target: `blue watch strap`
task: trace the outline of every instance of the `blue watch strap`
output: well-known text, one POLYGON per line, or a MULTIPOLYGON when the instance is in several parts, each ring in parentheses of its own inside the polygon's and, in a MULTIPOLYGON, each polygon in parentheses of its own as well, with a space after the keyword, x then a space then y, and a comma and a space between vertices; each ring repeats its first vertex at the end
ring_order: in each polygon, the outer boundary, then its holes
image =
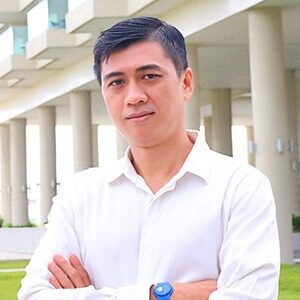
POLYGON ((174 290, 171 284, 167 282, 162 282, 164 283, 159 283, 156 285, 155 286, 153 290, 153 294, 156 298, 158 300, 170 300, 171 295, 172 295, 174 290))

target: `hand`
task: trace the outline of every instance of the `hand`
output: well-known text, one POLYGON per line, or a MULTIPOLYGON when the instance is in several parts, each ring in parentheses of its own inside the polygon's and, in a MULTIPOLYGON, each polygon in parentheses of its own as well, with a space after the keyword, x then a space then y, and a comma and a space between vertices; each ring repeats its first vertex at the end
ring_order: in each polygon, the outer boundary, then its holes
MULTIPOLYGON (((171 297, 171 300, 207 300, 209 296, 213 291, 217 289, 217 284, 215 280, 202 280, 204 281, 200 281, 192 283, 172 283, 172 285, 174 289, 174 291, 171 297)), ((153 294, 153 285, 151 288, 150 294, 150 298, 151 300, 155 300, 155 298, 153 294)))
POLYGON ((58 254, 53 257, 53 261, 48 264, 48 269, 52 275, 49 279, 49 282, 57 289, 59 288, 70 289, 86 287, 91 285, 91 281, 87 272, 82 265, 80 261, 77 256, 73 255, 70 256, 68 261, 58 254))

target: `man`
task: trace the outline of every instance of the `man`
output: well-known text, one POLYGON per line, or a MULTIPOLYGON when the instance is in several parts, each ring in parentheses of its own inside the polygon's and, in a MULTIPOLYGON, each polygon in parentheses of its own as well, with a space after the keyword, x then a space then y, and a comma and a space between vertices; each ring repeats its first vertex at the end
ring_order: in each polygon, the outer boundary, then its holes
POLYGON ((55 200, 50 214, 47 231, 29 265, 19 293, 19 299, 100 299, 133 300, 161 299, 184 300, 218 299, 277 300, 277 287, 279 268, 278 237, 273 197, 268 179, 256 169, 236 163, 233 159, 211 151, 196 131, 186 131, 184 127, 184 106, 193 93, 193 73, 187 63, 184 39, 177 29, 157 19, 144 17, 121 21, 101 34, 94 48, 95 61, 94 68, 107 109, 113 121, 130 145, 124 157, 106 170, 95 168, 75 174, 62 195, 55 200))

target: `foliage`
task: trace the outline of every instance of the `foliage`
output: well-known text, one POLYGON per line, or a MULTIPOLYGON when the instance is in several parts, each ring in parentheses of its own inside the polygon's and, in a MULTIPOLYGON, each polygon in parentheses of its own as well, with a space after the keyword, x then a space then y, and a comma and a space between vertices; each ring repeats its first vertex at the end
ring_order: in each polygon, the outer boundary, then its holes
POLYGON ((4 220, 0 214, 0 229, 1 227, 6 228, 12 228, 17 227, 15 228, 24 227, 37 227, 37 225, 36 224, 32 222, 28 222, 27 224, 23 225, 16 225, 14 226, 10 223, 5 223, 4 220))
POLYGON ((292 218, 293 232, 300 232, 300 216, 297 216, 293 214, 292 218))
POLYGON ((22 225, 13 225, 10 223, 5 223, 4 222, 3 227, 8 228, 24 228, 33 227, 37 227, 37 225, 31 222, 26 223, 28 224, 22 225))

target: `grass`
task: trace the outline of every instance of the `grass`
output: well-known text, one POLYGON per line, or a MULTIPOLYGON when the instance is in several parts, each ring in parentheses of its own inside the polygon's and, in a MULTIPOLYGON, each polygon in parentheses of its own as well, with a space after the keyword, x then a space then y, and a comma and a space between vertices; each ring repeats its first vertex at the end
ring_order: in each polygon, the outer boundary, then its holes
POLYGON ((14 269, 25 268, 29 261, 27 260, 20 260, 16 261, 0 261, 0 270, 3 269, 14 269))
POLYGON ((0 273, 0 291, 1 299, 6 300, 17 300, 16 296, 20 286, 20 282, 23 277, 24 277, 25 273, 26 272, 13 272, 11 273, 0 273))
MULTIPOLYGON (((23 277, 24 277, 25 273, 26 272, 17 272, 1 273, 0 271, 0 290, 1 300, 17 300, 16 296, 20 286, 20 282, 23 277)), ((24 268, 28 264, 28 260, 21 260, 17 261, 0 261, 0 270, 3 269, 19 269, 24 268)))
MULTIPOLYGON (((283 265, 281 268, 280 285, 280 289, 279 296, 278 300, 300 300, 300 265, 283 265)), ((0 271, 0 290, 1 300, 16 300, 16 295, 18 290, 20 286, 20 282, 26 272, 21 272, 1 273, 0 271)), ((23 268, 27 265, 28 261, 24 260, 22 261, 0 261, 0 269, 10 269, 23 268)))
POLYGON ((300 300, 300 265, 283 265, 281 268, 280 285, 279 300, 300 300))

